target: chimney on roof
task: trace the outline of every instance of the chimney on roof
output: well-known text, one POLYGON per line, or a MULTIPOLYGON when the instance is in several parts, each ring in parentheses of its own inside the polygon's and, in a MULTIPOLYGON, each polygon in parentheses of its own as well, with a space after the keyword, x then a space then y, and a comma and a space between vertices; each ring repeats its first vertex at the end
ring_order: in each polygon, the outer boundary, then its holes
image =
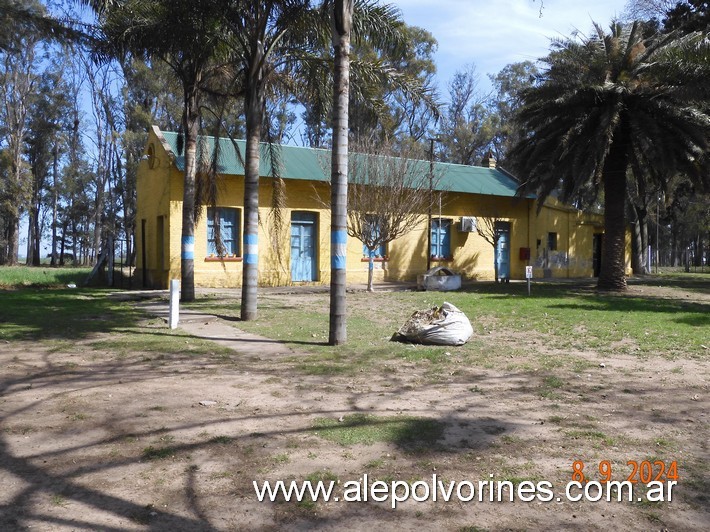
POLYGON ((489 149, 487 153, 483 158, 481 162, 481 166, 488 168, 494 169, 497 167, 497 163, 491 150, 489 149))

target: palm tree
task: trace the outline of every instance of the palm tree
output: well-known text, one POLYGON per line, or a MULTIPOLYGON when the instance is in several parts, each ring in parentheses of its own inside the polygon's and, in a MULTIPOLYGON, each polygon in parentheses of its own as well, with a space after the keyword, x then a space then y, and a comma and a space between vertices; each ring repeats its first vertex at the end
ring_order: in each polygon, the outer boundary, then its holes
POLYGON ((262 139, 267 97, 270 89, 280 79, 288 79, 293 73, 295 58, 306 44, 304 40, 304 19, 313 15, 310 0, 222 0, 226 41, 229 45, 234 79, 232 96, 243 98, 246 130, 246 148, 244 156, 245 181, 244 190, 243 270, 241 312, 241 320, 256 320, 257 314, 258 252, 258 223, 260 160, 260 143, 262 139))
POLYGON ((334 50, 333 132, 331 179, 331 269, 329 343, 333 345, 344 344, 347 338, 346 319, 346 261, 347 227, 348 155, 348 134, 350 46, 351 30, 353 14, 353 0, 335 0, 333 8, 333 32, 332 39, 334 50))
MULTIPOLYGON (((367 37, 370 45, 377 49, 392 52, 405 43, 407 36, 406 26, 399 20, 399 14, 392 5, 378 6, 375 1, 333 0, 332 5, 332 42, 334 51, 333 120, 331 179, 331 273, 329 329, 329 345, 345 344, 347 338, 346 317, 346 268, 347 226, 349 101, 351 82, 351 65, 350 56, 351 36, 359 40, 367 37)), ((438 110, 431 91, 421 79, 390 70, 382 62, 356 62, 355 71, 360 99, 366 94, 367 81, 392 85, 401 90, 403 94, 417 102, 422 101, 438 118, 438 110)), ((323 2, 329 6, 331 2, 323 2)))
MULTIPOLYGON (((243 321, 257 318, 258 246, 258 205, 260 154, 259 143, 265 135, 263 128, 266 102, 270 91, 279 84, 285 84, 288 91, 299 77, 303 76, 305 70, 330 66, 324 59, 323 46, 332 42, 330 36, 330 15, 334 7, 334 0, 323 0, 317 4, 309 0, 222 0, 226 27, 235 75, 236 96, 243 97, 246 128, 244 211, 244 251, 241 314, 243 321), (312 68, 302 69, 307 63, 312 68)), ((403 27, 395 10, 388 6, 380 7, 374 0, 350 0, 349 4, 357 3, 359 11, 353 22, 354 32, 362 38, 369 38, 378 47, 391 46, 404 38, 403 27)), ((363 70, 374 80, 373 72, 379 71, 381 76, 404 87, 409 80, 379 64, 363 65, 363 70)), ((414 85, 408 89, 411 95, 418 87, 414 85)))
POLYGON ((37 0, 0 0, 0 50, 7 50, 13 48, 12 36, 20 31, 34 32, 36 38, 53 39, 61 41, 79 41, 84 40, 88 37, 82 30, 81 25, 75 21, 59 20, 48 14, 45 6, 37 0))
POLYGON ((563 200, 572 199, 577 192, 590 185, 603 190, 605 231, 598 289, 623 291, 626 287, 625 270, 625 208, 627 174, 630 167, 641 168, 662 187, 678 172, 709 185, 707 151, 709 146, 710 120, 708 113, 709 48, 707 38, 700 34, 681 35, 677 33, 644 35, 644 25, 637 22, 627 26, 613 21, 608 34, 597 24, 593 36, 554 41, 550 55, 544 59, 548 66, 534 87, 522 93, 523 106, 516 117, 526 134, 510 154, 520 173, 529 177, 523 189, 537 192, 541 202, 557 188, 563 200))
POLYGON ((197 168, 197 146, 200 117, 200 96, 212 77, 221 71, 221 65, 215 61, 223 44, 223 36, 221 23, 222 11, 218 0, 204 0, 197 2, 190 0, 126 0, 118 2, 106 0, 95 0, 91 5, 101 13, 102 30, 105 36, 105 44, 109 53, 119 55, 130 53, 140 57, 161 59, 169 66, 181 83, 183 91, 183 112, 182 125, 184 136, 184 183, 182 215, 181 262, 181 301, 194 301, 194 235, 196 214, 195 187, 197 168))

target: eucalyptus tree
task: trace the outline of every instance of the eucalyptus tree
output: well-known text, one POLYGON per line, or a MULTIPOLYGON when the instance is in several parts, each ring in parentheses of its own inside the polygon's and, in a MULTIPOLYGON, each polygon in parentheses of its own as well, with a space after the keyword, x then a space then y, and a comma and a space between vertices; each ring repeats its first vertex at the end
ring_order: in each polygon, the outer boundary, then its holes
POLYGON ((655 19, 660 21, 666 14, 678 4, 683 2, 680 0, 628 0, 625 5, 624 12, 629 19, 636 20, 650 20, 655 19))
POLYGON ((222 18, 222 3, 218 0, 204 0, 197 2, 190 0, 157 0, 149 2, 142 0, 92 0, 92 5, 99 11, 105 47, 98 52, 106 57, 131 55, 146 59, 152 58, 164 61, 180 81, 183 97, 182 132, 184 136, 184 182, 182 216, 181 259, 181 300, 186 301, 194 300, 194 235, 196 214, 201 206, 195 202, 195 186, 197 171, 197 150, 200 116, 200 100, 204 90, 214 77, 221 75, 223 66, 218 60, 224 41, 222 18))
MULTIPOLYGON (((30 175, 24 157, 25 144, 29 131, 29 110, 35 98, 35 90, 40 74, 40 66, 42 59, 40 47, 41 37, 33 27, 19 23, 15 25, 3 23, 2 47, 0 47, 0 150, 4 150, 7 163, 6 170, 0 173, 0 264, 15 264, 18 259, 20 217, 29 200, 31 184, 30 175)), ((41 4, 33 0, 24 5, 23 9, 38 13, 42 12, 41 4)))
POLYGON ((628 172, 631 166, 642 169, 664 189, 669 178, 679 173, 685 174, 698 184, 710 186, 707 152, 710 147, 710 118, 708 111, 710 64, 710 46, 706 35, 697 33, 682 35, 677 33, 645 35, 642 23, 626 25, 614 22, 607 33, 597 24, 592 36, 553 41, 552 51, 544 61, 547 65, 536 86, 524 91, 518 119, 526 135, 511 152, 520 175, 527 178, 524 189, 538 192, 540 202, 558 188, 563 199, 569 199, 588 183, 604 191, 604 233, 602 259, 598 288, 608 290, 625 290, 625 209, 628 172))
POLYGON ((448 84, 449 96, 449 103, 440 123, 439 133, 442 159, 455 164, 476 165, 490 148, 491 139, 495 136, 494 115, 488 105, 488 96, 480 87, 479 78, 474 65, 469 65, 463 70, 457 71, 448 84))
MULTIPOLYGON (((361 38, 357 31, 352 36, 350 56, 351 89, 349 103, 349 133, 354 137, 369 138, 375 133, 382 139, 395 139, 404 145, 419 142, 432 127, 432 123, 438 118, 438 105, 434 79, 436 68, 433 58, 438 43, 428 31, 399 21, 393 27, 399 35, 396 40, 373 42, 361 38)), ((299 80, 298 90, 301 95, 300 102, 303 106, 304 142, 312 147, 328 147, 331 140, 328 133, 332 125, 332 72, 325 71, 312 61, 305 65, 299 80)), ((321 51, 323 62, 333 63, 332 50, 328 48, 321 51)), ((388 10, 393 21, 397 21, 397 12, 392 5, 381 5, 379 9, 388 10)), ((354 15, 357 30, 360 12, 356 1, 354 15)))
POLYGON ((514 119, 516 111, 521 106, 520 95, 523 90, 532 86, 538 73, 535 63, 527 61, 506 65, 497 75, 488 75, 494 89, 490 105, 492 112, 493 132, 491 142, 491 149, 499 162, 504 161, 509 150, 519 139, 520 134, 514 119))
MULTIPOLYGON (((29 189, 27 249, 26 259, 28 265, 39 266, 41 258, 40 254, 43 229, 43 212, 48 205, 53 203, 48 199, 55 193, 58 169, 58 151, 63 142, 64 132, 68 129, 64 118, 70 114, 68 89, 63 79, 64 62, 53 61, 42 74, 37 82, 36 95, 29 109, 29 130, 25 149, 31 170, 32 178, 29 189), (50 177, 54 177, 54 182, 50 184, 50 177)), ((55 221, 53 215, 53 231, 55 221)))
POLYGON ((710 1, 706 0, 688 0, 683 2, 679 1, 670 9, 667 12, 663 22, 664 30, 669 31, 679 29, 683 31, 706 31, 710 30, 710 1))

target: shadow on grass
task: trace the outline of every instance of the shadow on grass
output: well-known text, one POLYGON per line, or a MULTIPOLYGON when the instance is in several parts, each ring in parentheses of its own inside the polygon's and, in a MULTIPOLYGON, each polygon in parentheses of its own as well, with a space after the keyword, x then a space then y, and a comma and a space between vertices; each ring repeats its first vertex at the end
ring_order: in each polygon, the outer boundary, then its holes
POLYGON ((64 339, 77 340, 98 332, 112 332, 118 327, 124 327, 136 324, 140 316, 131 306, 109 299, 106 292, 99 290, 77 289, 23 289, 0 291, 0 338, 11 341, 16 340, 64 339))
POLYGON ((703 274, 676 274, 652 275, 630 279, 629 284, 634 286, 665 287, 675 288, 705 294, 710 294, 710 272, 703 274))
POLYGON ((699 327, 710 326, 710 304, 705 304, 672 300, 661 298, 635 297, 593 297, 584 296, 581 298, 587 302, 563 302, 549 305, 550 308, 579 311, 595 312, 644 313, 652 313, 676 315, 672 320, 678 323, 699 327))

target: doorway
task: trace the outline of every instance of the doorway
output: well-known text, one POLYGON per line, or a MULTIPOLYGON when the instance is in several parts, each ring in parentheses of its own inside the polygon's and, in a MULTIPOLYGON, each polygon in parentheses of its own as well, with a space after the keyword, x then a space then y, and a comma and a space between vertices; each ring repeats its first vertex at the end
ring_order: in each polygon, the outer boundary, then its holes
POLYGON ((495 227, 495 231, 497 235, 497 241, 495 253, 495 258, 497 269, 499 279, 509 282, 510 278, 510 222, 496 222, 495 227))
POLYGON ((317 214, 308 212, 293 212, 291 220, 291 278, 292 282, 309 282, 317 280, 315 239, 317 226, 317 214))

